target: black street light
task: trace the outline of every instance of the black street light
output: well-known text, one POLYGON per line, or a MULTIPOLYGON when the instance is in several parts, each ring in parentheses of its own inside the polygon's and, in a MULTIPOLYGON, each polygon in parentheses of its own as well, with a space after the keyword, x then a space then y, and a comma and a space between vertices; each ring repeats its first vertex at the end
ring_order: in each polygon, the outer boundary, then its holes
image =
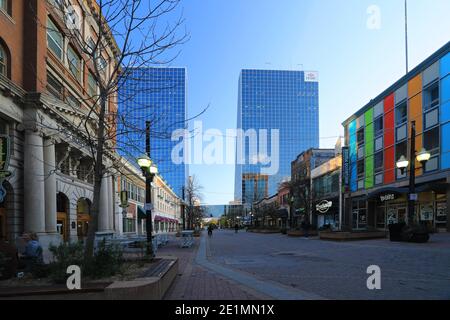
POLYGON ((152 161, 150 158, 150 122, 146 121, 146 154, 139 158, 137 160, 139 167, 141 168, 146 179, 146 201, 145 205, 146 217, 147 241, 147 255, 153 258, 154 256, 152 241, 152 233, 153 229, 152 220, 152 202, 151 185, 153 181, 154 177, 158 172, 158 168, 152 161))
POLYGON ((415 185, 415 160, 421 163, 422 167, 425 168, 426 162, 431 158, 431 154, 423 148, 418 154, 415 148, 416 126, 416 122, 412 120, 411 125, 411 137, 410 154, 409 161, 403 154, 397 162, 397 168, 400 169, 403 175, 405 171, 410 166, 409 175, 410 173, 409 179, 408 206, 408 224, 411 229, 414 225, 415 207, 417 199, 415 185))
POLYGON ((290 210, 289 211, 289 228, 292 228, 293 226, 293 208, 295 201, 295 197, 292 195, 289 199, 290 210))

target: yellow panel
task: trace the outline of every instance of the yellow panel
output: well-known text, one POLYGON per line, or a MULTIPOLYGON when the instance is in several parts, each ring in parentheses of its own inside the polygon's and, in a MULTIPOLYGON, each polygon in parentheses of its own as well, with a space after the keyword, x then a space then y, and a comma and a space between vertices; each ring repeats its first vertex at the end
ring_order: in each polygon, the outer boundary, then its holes
POLYGON ((412 79, 408 82, 408 97, 410 98, 414 96, 422 91, 422 76, 420 73, 419 75, 412 79))

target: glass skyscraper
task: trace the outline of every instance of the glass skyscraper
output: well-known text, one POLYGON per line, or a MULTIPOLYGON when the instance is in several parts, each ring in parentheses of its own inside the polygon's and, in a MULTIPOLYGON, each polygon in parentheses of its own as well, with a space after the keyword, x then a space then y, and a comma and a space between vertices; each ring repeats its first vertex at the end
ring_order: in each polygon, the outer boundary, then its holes
MULTIPOLYGON (((280 182, 290 177, 291 162, 296 158, 298 154, 310 148, 319 148, 319 88, 317 72, 264 70, 242 70, 239 81, 238 111, 237 128, 242 129, 244 133, 253 129, 258 132, 262 129, 267 129, 267 150, 261 152, 261 145, 258 141, 258 150, 257 161, 251 159, 255 144, 246 135, 240 151, 237 143, 237 159, 240 152, 244 157, 244 162, 236 161, 235 180, 235 200, 248 205, 267 196, 275 194, 280 182), (279 129, 279 170, 275 173, 265 174, 264 155, 274 157, 277 149, 272 144, 270 133, 274 129, 279 129)), ((258 139, 262 138, 258 134, 258 139)))
POLYGON ((182 188, 185 184, 188 174, 187 164, 175 164, 172 160, 171 154, 174 147, 179 141, 171 141, 172 134, 175 130, 187 128, 186 117, 186 68, 134 68, 123 71, 128 73, 125 78, 126 82, 120 84, 118 97, 119 101, 119 109, 118 134, 117 141, 119 154, 125 157, 132 163, 136 163, 136 158, 145 153, 145 131, 146 121, 151 121, 151 158, 156 162, 161 176, 172 188, 178 196, 182 197, 182 188))

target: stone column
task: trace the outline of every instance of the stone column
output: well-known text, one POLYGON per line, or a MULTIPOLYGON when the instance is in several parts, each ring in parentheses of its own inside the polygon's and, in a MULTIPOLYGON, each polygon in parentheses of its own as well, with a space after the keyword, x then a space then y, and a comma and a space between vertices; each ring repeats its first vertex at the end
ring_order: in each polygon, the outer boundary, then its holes
POLYGON ((47 233, 51 233, 53 234, 57 233, 57 200, 56 183, 56 179, 55 168, 56 170, 55 147, 54 142, 50 139, 45 139, 44 146, 44 154, 45 192, 45 228, 47 233))
POLYGON ((114 195, 114 190, 113 177, 111 176, 107 178, 108 184, 108 205, 109 211, 108 209, 109 226, 109 230, 115 231, 114 224, 115 226, 115 222, 114 220, 115 216, 114 195))
POLYGON ((108 198, 109 200, 108 187, 108 178, 103 176, 101 185, 100 196, 99 216, 98 221, 98 231, 101 232, 109 231, 109 209, 108 198))
POLYGON ((25 133, 24 156, 24 224, 25 232, 45 233, 46 229, 45 220, 45 190, 44 181, 45 177, 44 170, 44 161, 43 140, 42 136, 38 133, 27 129, 25 133))

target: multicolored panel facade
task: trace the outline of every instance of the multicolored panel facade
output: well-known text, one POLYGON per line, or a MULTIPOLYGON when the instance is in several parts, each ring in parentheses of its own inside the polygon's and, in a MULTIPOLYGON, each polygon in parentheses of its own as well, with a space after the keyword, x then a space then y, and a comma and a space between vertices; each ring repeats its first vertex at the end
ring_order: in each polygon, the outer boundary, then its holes
POLYGON ((418 72, 415 70, 391 88, 396 88, 374 100, 374 105, 369 105, 353 116, 345 123, 347 135, 346 143, 350 151, 350 188, 352 192, 360 190, 369 190, 375 187, 386 185, 407 179, 409 172, 402 172, 396 168, 396 163, 402 155, 409 159, 410 152, 411 124, 415 120, 416 131, 415 148, 418 153, 424 148, 431 153, 431 158, 424 167, 416 161, 416 175, 419 176, 443 170, 450 169, 450 53, 448 49, 437 61, 428 61, 423 63, 424 68, 418 72))

